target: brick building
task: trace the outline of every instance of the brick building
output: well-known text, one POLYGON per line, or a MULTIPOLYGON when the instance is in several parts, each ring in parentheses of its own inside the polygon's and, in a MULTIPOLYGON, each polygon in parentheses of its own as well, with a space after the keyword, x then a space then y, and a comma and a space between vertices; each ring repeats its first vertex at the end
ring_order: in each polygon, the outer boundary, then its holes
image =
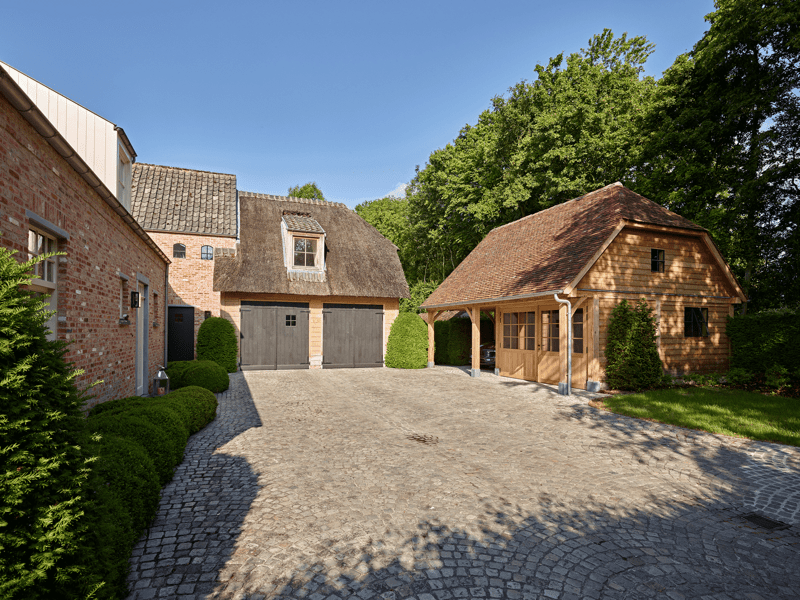
POLYGON ((200 324, 207 316, 222 316, 219 292, 213 291, 214 256, 234 251, 237 235, 237 195, 235 175, 200 171, 166 166, 137 163, 133 165, 132 186, 132 214, 167 256, 171 257, 168 294, 169 360, 192 360, 195 356, 195 341, 200 324))
POLYGON ((124 203, 130 180, 130 163, 136 156, 122 129, 0 62, 0 243, 16 252, 19 259, 53 250, 65 253, 39 265, 33 285, 55 312, 49 324, 51 336, 71 342, 66 358, 85 373, 76 380, 80 389, 102 379, 92 391, 95 402, 148 392, 151 379, 165 358, 165 336, 166 282, 169 259, 131 216, 124 203), (139 307, 132 306, 132 292, 139 293, 139 307), (113 193, 107 186, 115 182, 113 193))

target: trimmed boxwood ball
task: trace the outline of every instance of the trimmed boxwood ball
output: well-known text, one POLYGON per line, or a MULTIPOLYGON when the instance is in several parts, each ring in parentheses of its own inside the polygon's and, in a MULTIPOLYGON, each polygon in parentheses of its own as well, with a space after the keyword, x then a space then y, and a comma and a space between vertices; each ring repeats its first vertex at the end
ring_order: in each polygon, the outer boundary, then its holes
POLYGON ((235 327, 229 320, 221 317, 209 317, 202 322, 197 334, 196 351, 198 360, 210 360, 216 362, 230 373, 237 372, 237 354, 238 348, 235 327))
POLYGON ((427 364, 428 338, 427 333, 427 325, 416 313, 400 313, 392 325, 388 339, 385 363, 387 367, 410 369, 426 368, 427 364))
POLYGON ((139 416, 133 416, 123 412, 118 414, 105 414, 88 420, 88 424, 92 431, 96 433, 114 435, 135 441, 145 449, 152 460, 161 485, 165 484, 172 479, 175 463, 173 458, 175 454, 175 448, 166 431, 162 428, 139 416))
POLYGON ((197 386, 189 386, 172 392, 165 397, 175 404, 180 404, 188 408, 192 415, 192 419, 189 429, 190 433, 194 433, 205 427, 209 423, 215 419, 218 403, 215 395, 207 389, 197 386))
POLYGON ((229 386, 229 379, 228 372, 216 362, 203 360, 170 363, 166 371, 170 379, 170 385, 171 389, 177 390, 187 386, 199 386, 216 393, 227 390, 229 386))

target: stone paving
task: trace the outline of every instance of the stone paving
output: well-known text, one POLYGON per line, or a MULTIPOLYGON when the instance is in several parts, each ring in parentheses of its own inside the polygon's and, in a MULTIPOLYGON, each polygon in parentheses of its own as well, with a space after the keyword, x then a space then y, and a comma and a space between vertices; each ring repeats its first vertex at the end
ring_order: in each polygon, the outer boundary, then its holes
POLYGON ((440 367, 418 371, 385 369, 255 372, 233 374, 231 390, 221 395, 217 420, 190 439, 185 459, 163 491, 159 513, 131 560, 130 599, 175 598, 354 600, 413 600, 578 598, 763 599, 800 597, 800 450, 795 448, 707 434, 613 415, 587 406, 592 394, 580 392, 569 398, 558 396, 551 387, 491 376, 472 379, 456 368, 440 367), (742 516, 753 511, 793 526, 773 531, 753 525, 742 516))

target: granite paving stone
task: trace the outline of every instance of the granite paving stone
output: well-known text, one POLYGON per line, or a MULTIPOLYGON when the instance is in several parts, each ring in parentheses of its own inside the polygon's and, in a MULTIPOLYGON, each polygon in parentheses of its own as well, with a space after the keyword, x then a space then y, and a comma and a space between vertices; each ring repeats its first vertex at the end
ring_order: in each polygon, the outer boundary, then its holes
POLYGON ((231 389, 219 395, 217 420, 189 439, 184 460, 163 492, 157 516, 132 553, 128 599, 177 598, 240 600, 449 600, 453 599, 518 600, 585 598, 800 598, 800 448, 710 434, 616 415, 588 406, 596 395, 577 390, 571 397, 559 396, 554 387, 493 376, 468 377, 462 368, 438 367, 416 371, 386 369, 255 371, 231 374, 231 389), (790 525, 782 530, 763 529, 743 517, 752 512, 790 525))

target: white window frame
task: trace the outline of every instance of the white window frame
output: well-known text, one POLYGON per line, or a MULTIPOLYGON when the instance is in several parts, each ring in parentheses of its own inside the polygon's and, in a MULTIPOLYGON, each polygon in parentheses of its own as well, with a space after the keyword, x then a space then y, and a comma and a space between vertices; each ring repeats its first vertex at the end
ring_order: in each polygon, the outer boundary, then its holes
MULTIPOLYGON (((33 227, 29 227, 28 246, 28 256, 31 258, 44 254, 58 251, 58 239, 52 235, 33 227), (36 236, 36 242, 47 240, 52 243, 50 249, 45 248, 44 252, 38 252, 32 245, 33 240, 32 236, 36 236)), ((57 288, 57 275, 58 265, 56 257, 50 257, 39 263, 34 266, 34 277, 31 284, 53 290, 57 288), (52 276, 48 278, 48 267, 50 267, 52 276)))
POLYGON ((117 200, 129 210, 131 206, 130 201, 130 190, 132 178, 131 164, 132 160, 122 143, 118 142, 117 180, 117 200))

